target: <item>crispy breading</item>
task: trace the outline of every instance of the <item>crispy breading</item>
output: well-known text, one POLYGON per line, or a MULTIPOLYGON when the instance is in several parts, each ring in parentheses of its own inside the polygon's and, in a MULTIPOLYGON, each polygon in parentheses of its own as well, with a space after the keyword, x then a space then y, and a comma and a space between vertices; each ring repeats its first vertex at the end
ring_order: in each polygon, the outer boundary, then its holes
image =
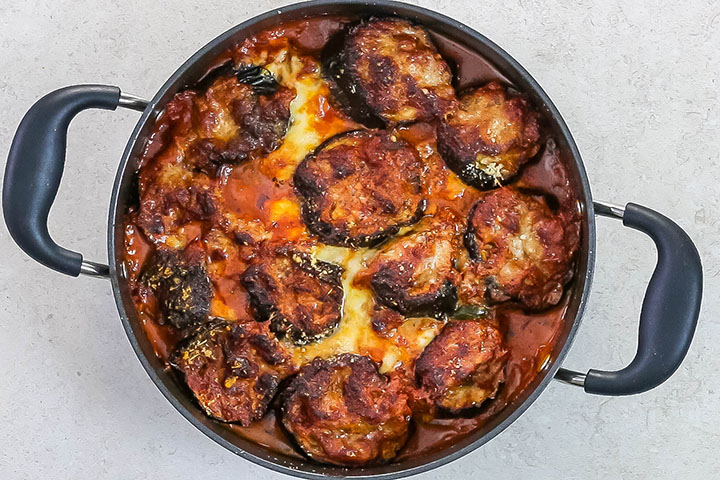
POLYGON ((302 197, 304 219, 309 230, 326 243, 353 247, 374 245, 396 233, 400 227, 413 224, 421 218, 426 203, 421 190, 422 165, 415 150, 405 142, 385 131, 366 130, 347 133, 333 137, 304 159, 295 172, 294 181, 296 192, 302 197))
POLYGON ((423 28, 400 18, 383 18, 363 22, 351 28, 339 53, 334 78, 340 88, 363 102, 360 116, 376 116, 386 124, 417 121, 428 121, 444 114, 456 101, 452 81, 452 73, 448 65, 438 52, 428 32, 423 28))
POLYGON ((443 157, 450 168, 467 183, 481 189, 495 188, 517 173, 521 167, 525 163, 537 153, 540 147, 540 131, 537 114, 523 96, 510 90, 496 80, 484 86, 461 95, 457 108, 449 112, 440 122, 438 128, 438 146, 443 157))
POLYGON ((341 280, 343 269, 338 265, 314 259, 307 253, 281 248, 267 256, 262 256, 242 274, 241 281, 247 292, 257 321, 270 321, 270 329, 280 335, 287 335, 295 344, 306 344, 317 340, 331 333, 340 321, 343 292, 341 280))
POLYGON ((296 371, 291 357, 269 331, 266 324, 254 322, 243 323, 237 322, 228 323, 218 320, 199 329, 195 335, 178 348, 171 360, 172 365, 183 373, 186 383, 205 412, 212 417, 225 422, 236 422, 246 426, 263 416, 270 402, 275 395, 282 380, 296 371))
POLYGON ((503 370, 507 353, 502 344, 502 336, 495 326, 485 320, 453 320, 446 325, 441 332, 424 350, 415 363, 415 374, 419 388, 424 391, 436 407, 456 413, 464 409, 479 406, 486 400, 494 397, 503 378, 503 370))
POLYGON ((411 412, 399 381, 389 379, 378 373, 377 366, 367 357, 351 354, 343 354, 330 359, 317 359, 303 367, 287 388, 282 410, 284 425, 307 455, 316 461, 339 465, 354 466, 381 463, 390 460, 406 442, 411 412))
POLYGON ((464 273, 460 293, 461 298, 469 303, 498 302, 516 300, 531 309, 541 309, 558 303, 562 297, 564 285, 572 278, 572 263, 574 255, 578 248, 578 229, 573 220, 552 212, 545 202, 540 198, 521 193, 509 186, 485 193, 470 211, 465 239, 465 243, 473 262, 464 273))
POLYGON ((356 280, 361 283, 365 278, 373 290, 378 301, 382 304, 408 316, 437 315, 454 311, 457 300, 456 282, 460 279, 456 266, 462 247, 461 220, 448 209, 444 209, 432 216, 426 217, 407 234, 393 239, 381 248, 378 254, 356 280))

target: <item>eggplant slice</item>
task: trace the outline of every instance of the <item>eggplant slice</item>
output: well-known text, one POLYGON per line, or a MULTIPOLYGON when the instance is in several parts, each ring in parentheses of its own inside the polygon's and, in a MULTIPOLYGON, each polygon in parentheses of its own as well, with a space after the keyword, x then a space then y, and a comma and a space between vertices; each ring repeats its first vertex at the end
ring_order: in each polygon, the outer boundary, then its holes
POLYGON ((459 274, 455 267, 462 249, 460 222, 449 210, 445 209, 431 217, 426 217, 407 235, 393 239, 383 247, 361 275, 367 277, 379 303, 407 316, 437 316, 453 312, 457 302, 457 291, 455 286, 459 279, 459 274))
POLYGON ((163 249, 156 252, 149 267, 142 273, 141 282, 153 291, 158 301, 162 315, 159 320, 159 324, 169 324, 178 329, 182 330, 194 325, 203 323, 208 317, 210 302, 213 293, 211 283, 204 266, 199 260, 189 260, 180 252, 163 249))
POLYGON ((260 259, 242 274, 241 281, 247 292, 256 320, 262 322, 269 321, 271 330, 281 336, 288 336, 295 344, 302 345, 316 341, 332 333, 340 320, 343 295, 342 282, 342 267, 326 262, 316 260, 306 253, 282 249, 274 255, 260 259))
POLYGON ((464 302, 472 304, 493 303, 516 300, 529 309, 538 310, 557 304, 562 297, 564 286, 572 277, 572 261, 579 244, 579 230, 576 219, 568 218, 561 213, 553 213, 543 199, 524 194, 511 187, 506 187, 485 193, 471 209, 464 241, 473 262, 463 273, 460 295, 464 302))
POLYGON ((303 367, 287 388, 282 410, 282 422, 304 452, 312 459, 320 462, 346 466, 358 466, 388 462, 407 441, 411 410, 398 379, 389 380, 377 371, 377 366, 370 358, 353 354, 343 354, 330 359, 317 358, 311 363, 303 367))
POLYGON ((184 374, 186 383, 203 409, 209 416, 225 422, 236 422, 246 426, 263 416, 283 379, 294 373, 296 369, 289 355, 267 329, 266 325, 255 322, 245 323, 234 322, 230 323, 218 319, 199 329, 196 334, 179 347, 171 358, 171 364, 184 374))
POLYGON ((294 186, 303 203, 303 217, 308 229, 325 243, 350 247, 373 246, 393 235, 402 227, 414 224, 422 217, 426 203, 423 196, 421 175, 423 166, 414 148, 386 131, 364 130, 341 134, 331 138, 303 160, 294 173, 294 186))
POLYGON ((371 127, 417 121, 428 121, 441 116, 452 107, 456 100, 452 83, 452 71, 438 52, 428 32, 421 27, 399 18, 382 18, 356 24, 341 34, 343 38, 330 42, 324 54, 324 64, 330 78, 336 85, 335 91, 341 104, 353 117, 371 127))
POLYGON ((437 130, 439 150, 448 166, 465 182, 482 190, 496 188, 515 175, 525 163, 537 153, 540 147, 540 131, 537 114, 523 96, 494 81, 480 88, 467 92, 460 97, 458 107, 450 112, 441 120, 437 130))
POLYGON ((494 397, 503 378, 503 373, 507 352, 502 343, 502 336, 494 325, 484 320, 453 320, 448 323, 439 334, 424 350, 416 362, 415 372, 418 385, 436 407, 456 414, 463 410, 479 406, 486 400, 494 397))

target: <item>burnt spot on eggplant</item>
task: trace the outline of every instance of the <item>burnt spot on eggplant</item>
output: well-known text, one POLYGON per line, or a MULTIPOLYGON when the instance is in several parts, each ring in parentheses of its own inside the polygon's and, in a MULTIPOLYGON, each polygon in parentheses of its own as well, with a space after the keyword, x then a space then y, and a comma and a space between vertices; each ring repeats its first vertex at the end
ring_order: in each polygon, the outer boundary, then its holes
POLYGON ((316 341, 332 333, 340 320, 343 294, 342 283, 343 268, 334 264, 317 260, 306 253, 280 248, 271 255, 260 258, 242 274, 241 281, 246 291, 256 320, 262 322, 269 321, 271 330, 280 336, 286 336, 295 344, 302 345, 316 341))
POLYGON ((180 252, 163 249, 156 252, 151 263, 141 276, 141 282, 152 290, 157 298, 162 315, 159 320, 159 324, 169 324, 178 329, 183 330, 206 321, 209 313, 210 303, 213 293, 211 283, 204 266, 200 261, 191 261, 183 257, 180 252))
POLYGON ((303 160, 296 170, 294 176, 295 191, 301 197, 303 218, 309 230, 327 244, 354 247, 376 245, 398 232, 401 227, 414 224, 422 218, 426 205, 426 200, 422 191, 422 173, 423 165, 415 149, 401 139, 386 131, 364 130, 340 134, 325 142, 303 160))

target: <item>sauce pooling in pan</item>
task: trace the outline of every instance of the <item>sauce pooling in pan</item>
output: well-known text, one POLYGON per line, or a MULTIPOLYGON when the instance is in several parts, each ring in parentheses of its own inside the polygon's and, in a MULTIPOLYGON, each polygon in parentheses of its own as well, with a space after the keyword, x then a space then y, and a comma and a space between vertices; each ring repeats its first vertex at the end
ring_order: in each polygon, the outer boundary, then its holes
POLYGON ((243 40, 223 55, 198 87, 176 94, 158 120, 138 170, 139 204, 128 212, 125 230, 126 265, 137 311, 156 353, 190 388, 200 408, 237 434, 280 453, 332 464, 353 466, 393 461, 441 448, 476 430, 521 394, 544 366, 563 327, 580 227, 576 202, 552 139, 542 132, 542 120, 534 107, 480 56, 444 37, 401 19, 366 20, 360 23, 335 16, 293 22, 243 40), (445 143, 462 153, 462 165, 438 148, 438 131, 450 135, 459 128, 464 134, 445 143), (482 118, 483 132, 464 129, 462 121, 477 123, 482 118), (459 99, 478 91, 471 108, 459 99), (473 90, 494 81, 490 90, 473 90))

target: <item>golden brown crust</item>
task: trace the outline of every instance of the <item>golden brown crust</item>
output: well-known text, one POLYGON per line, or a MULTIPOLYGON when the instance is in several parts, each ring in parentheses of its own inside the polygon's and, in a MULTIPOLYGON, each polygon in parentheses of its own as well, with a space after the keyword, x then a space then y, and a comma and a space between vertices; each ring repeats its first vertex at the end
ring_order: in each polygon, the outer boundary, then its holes
POLYGON ((541 309, 558 303, 562 295, 564 285, 572 278, 572 260, 578 248, 578 229, 575 221, 553 213, 543 200, 521 193, 509 186, 485 193, 470 211, 465 243, 473 262, 465 272, 461 288, 461 297, 469 303, 500 302, 515 299, 530 309, 541 309))
POLYGON ((343 354, 327 360, 316 359, 310 364, 303 367, 287 388, 283 408, 283 424, 308 456, 319 462, 350 466, 366 465, 385 462, 394 457, 407 439, 410 414, 406 396, 397 380, 390 380, 378 373, 376 365, 367 357, 351 354, 343 354))
POLYGON ((421 181, 422 165, 415 150, 405 142, 384 131, 366 130, 337 135, 322 145, 312 154, 306 157, 296 170, 294 177, 295 190, 303 199, 303 215, 308 229, 326 243, 353 247, 374 245, 397 232, 400 227, 413 224, 420 219, 425 207, 421 181))
POLYGON ((487 398, 493 398, 503 378, 503 369, 507 353, 502 344, 502 336, 495 326, 485 320, 455 320, 449 322, 440 333, 424 350, 415 363, 415 374, 419 387, 437 407, 456 413, 464 409, 480 406, 487 398))
POLYGON ((330 334, 340 321, 343 292, 341 281, 343 268, 337 265, 316 260, 306 253, 296 251, 283 247, 276 250, 273 255, 261 257, 242 274, 241 281, 247 292, 257 320, 262 322, 270 320, 270 329, 281 336, 287 335, 295 344, 307 344, 330 334))
POLYGON ((448 113, 438 126, 438 147, 448 166, 466 182, 480 189, 494 188, 517 173, 521 167, 525 163, 539 151, 540 139, 538 116, 523 96, 510 91, 499 82, 495 81, 460 96, 458 108, 448 113))
POLYGON ((245 426, 263 416, 283 379, 296 371, 290 356, 273 337, 265 324, 252 322, 246 323, 217 321, 199 330, 185 345, 178 349, 170 363, 184 374, 185 380, 200 405, 209 416, 225 422, 237 422, 245 426))
POLYGON ((362 98, 371 113, 388 123, 427 121, 443 114, 455 101, 455 93, 451 85, 452 73, 446 62, 439 54, 426 30, 405 20, 396 18, 374 19, 354 26, 348 33, 341 56, 338 81, 345 89, 362 98))
POLYGON ((444 209, 432 216, 424 218, 410 233, 394 239, 381 248, 378 254, 369 264, 366 270, 358 275, 356 282, 361 283, 366 280, 373 290, 378 301, 382 304, 408 316, 436 315, 454 311, 457 300, 456 284, 458 280, 458 272, 456 268, 461 248, 460 221, 450 210, 444 209))

